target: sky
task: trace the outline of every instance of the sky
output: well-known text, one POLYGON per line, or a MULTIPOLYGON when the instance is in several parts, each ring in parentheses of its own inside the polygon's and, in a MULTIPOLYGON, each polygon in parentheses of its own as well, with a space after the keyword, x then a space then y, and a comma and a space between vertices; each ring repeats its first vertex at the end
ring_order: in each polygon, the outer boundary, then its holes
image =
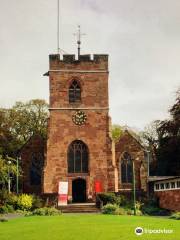
MULTIPOLYGON (((60 48, 70 54, 77 53, 76 37, 72 34, 77 31, 77 26, 81 25, 82 32, 86 34, 82 39, 82 54, 109 54, 109 97, 110 113, 113 123, 124 125, 139 129, 143 129, 147 124, 154 120, 169 118, 168 108, 175 102, 175 93, 180 85, 180 0, 73 0, 60 0, 60 48)), ((27 101, 34 98, 49 99, 48 78, 42 75, 48 71, 48 55, 57 52, 57 0, 0 0, 0 80, 1 84, 0 91, 0 107, 10 107, 17 101, 27 101)))

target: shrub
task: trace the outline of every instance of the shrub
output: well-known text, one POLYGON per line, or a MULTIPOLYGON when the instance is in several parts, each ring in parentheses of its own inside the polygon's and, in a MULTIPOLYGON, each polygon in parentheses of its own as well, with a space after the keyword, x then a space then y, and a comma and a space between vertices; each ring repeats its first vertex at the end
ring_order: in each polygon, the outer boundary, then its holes
POLYGON ((118 207, 115 211, 115 215, 126 215, 127 213, 127 211, 123 208, 118 207))
POLYGON ((180 220, 180 212, 177 212, 173 214, 170 216, 171 219, 180 220))
POLYGON ((4 205, 5 206, 0 206, 0 214, 4 214, 8 213, 8 208, 4 205))
POLYGON ((129 215, 134 215, 134 210, 128 208, 127 210, 126 208, 126 214, 129 215))
POLYGON ((55 208, 44 207, 44 208, 35 209, 32 213, 31 215, 47 216, 49 216, 60 215, 61 213, 62 212, 55 208))
POLYGON ((117 203, 118 201, 120 206, 124 206, 128 204, 129 200, 123 195, 117 195, 117 203))
POLYGON ((33 210, 37 208, 42 208, 43 206, 43 200, 39 197, 36 195, 32 195, 33 199, 32 200, 32 208, 33 210))
POLYGON ((118 205, 114 204, 106 204, 106 205, 102 207, 102 213, 105 214, 116 214, 119 208, 118 205))
MULTIPOLYGON (((137 217, 138 216, 142 216, 143 214, 141 210, 137 209, 136 212, 137 217)), ((133 213, 134 215, 134 212, 133 213)))
POLYGON ((0 222, 8 222, 8 219, 6 218, 0 218, 0 222))
POLYGON ((103 203, 103 205, 105 205, 109 203, 114 204, 116 203, 116 197, 114 193, 99 193, 98 196, 103 203))
POLYGON ((14 194, 10 193, 12 194, 9 194, 6 200, 6 204, 13 206, 14 209, 18 208, 17 207, 18 196, 14 194))
POLYGON ((150 206, 143 206, 142 208, 142 212, 145 214, 155 216, 165 216, 169 215, 169 211, 165 209, 162 209, 158 207, 150 206))
POLYGON ((3 214, 10 213, 14 212, 14 210, 13 206, 9 205, 3 205, 5 206, 1 206, 0 209, 0 214, 3 214))
POLYGON ((170 211, 165 209, 159 208, 158 201, 158 199, 156 198, 152 199, 151 199, 146 202, 145 203, 142 207, 141 205, 141 210, 143 213, 144 214, 155 216, 166 216, 170 215, 170 211))
POLYGON ((33 198, 31 195, 25 194, 21 194, 23 195, 19 195, 17 201, 17 208, 21 210, 28 210, 32 208, 33 198))
POLYGON ((3 204, 5 203, 8 198, 9 194, 7 190, 3 189, 1 190, 0 191, 0 203, 3 204))

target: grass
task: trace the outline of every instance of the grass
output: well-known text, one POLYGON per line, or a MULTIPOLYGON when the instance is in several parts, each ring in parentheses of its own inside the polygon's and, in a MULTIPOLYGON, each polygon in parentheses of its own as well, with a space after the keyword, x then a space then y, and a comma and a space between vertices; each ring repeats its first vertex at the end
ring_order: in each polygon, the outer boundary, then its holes
POLYGON ((7 222, 0 223, 0 240, 60 240, 120 240, 146 239, 151 240, 151 239, 170 240, 178 240, 180 235, 180 221, 169 219, 142 216, 138 217, 132 216, 119 216, 107 215, 69 214, 65 214, 67 215, 44 217, 38 216, 28 217, 24 217, 10 220, 7 222), (151 229, 173 229, 174 232, 171 234, 144 234, 140 236, 135 236, 134 229, 139 226, 151 229))

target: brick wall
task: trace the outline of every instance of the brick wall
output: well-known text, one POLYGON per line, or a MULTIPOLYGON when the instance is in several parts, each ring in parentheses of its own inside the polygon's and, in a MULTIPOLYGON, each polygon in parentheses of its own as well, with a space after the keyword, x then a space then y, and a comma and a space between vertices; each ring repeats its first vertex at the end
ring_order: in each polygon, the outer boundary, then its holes
POLYGON ((155 192, 155 194, 158 198, 159 200, 159 204, 161 208, 163 208, 175 211, 180 211, 180 189, 178 190, 173 190, 159 191, 155 192))

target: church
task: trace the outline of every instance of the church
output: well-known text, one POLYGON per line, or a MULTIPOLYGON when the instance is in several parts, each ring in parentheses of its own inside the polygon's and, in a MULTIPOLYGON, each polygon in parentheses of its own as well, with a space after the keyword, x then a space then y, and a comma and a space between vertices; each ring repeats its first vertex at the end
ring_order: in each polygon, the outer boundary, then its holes
POLYGON ((22 166, 23 172, 23 192, 50 195, 57 195, 58 191, 58 183, 61 181, 68 182, 68 202, 90 202, 95 200, 96 190, 97 184, 100 192, 132 192, 133 184, 133 171, 132 167, 134 162, 136 186, 136 191, 147 193, 147 152, 145 148, 131 131, 126 130, 118 142, 114 143, 111 136, 111 119, 109 115, 109 95, 108 90, 109 72, 108 55, 104 54, 88 55, 79 55, 77 60, 74 55, 63 55, 61 59, 59 54, 53 54, 49 56, 49 71, 43 75, 49 76, 49 109, 48 132, 47 140, 42 139, 40 136, 33 136, 24 146, 21 151, 22 166))

